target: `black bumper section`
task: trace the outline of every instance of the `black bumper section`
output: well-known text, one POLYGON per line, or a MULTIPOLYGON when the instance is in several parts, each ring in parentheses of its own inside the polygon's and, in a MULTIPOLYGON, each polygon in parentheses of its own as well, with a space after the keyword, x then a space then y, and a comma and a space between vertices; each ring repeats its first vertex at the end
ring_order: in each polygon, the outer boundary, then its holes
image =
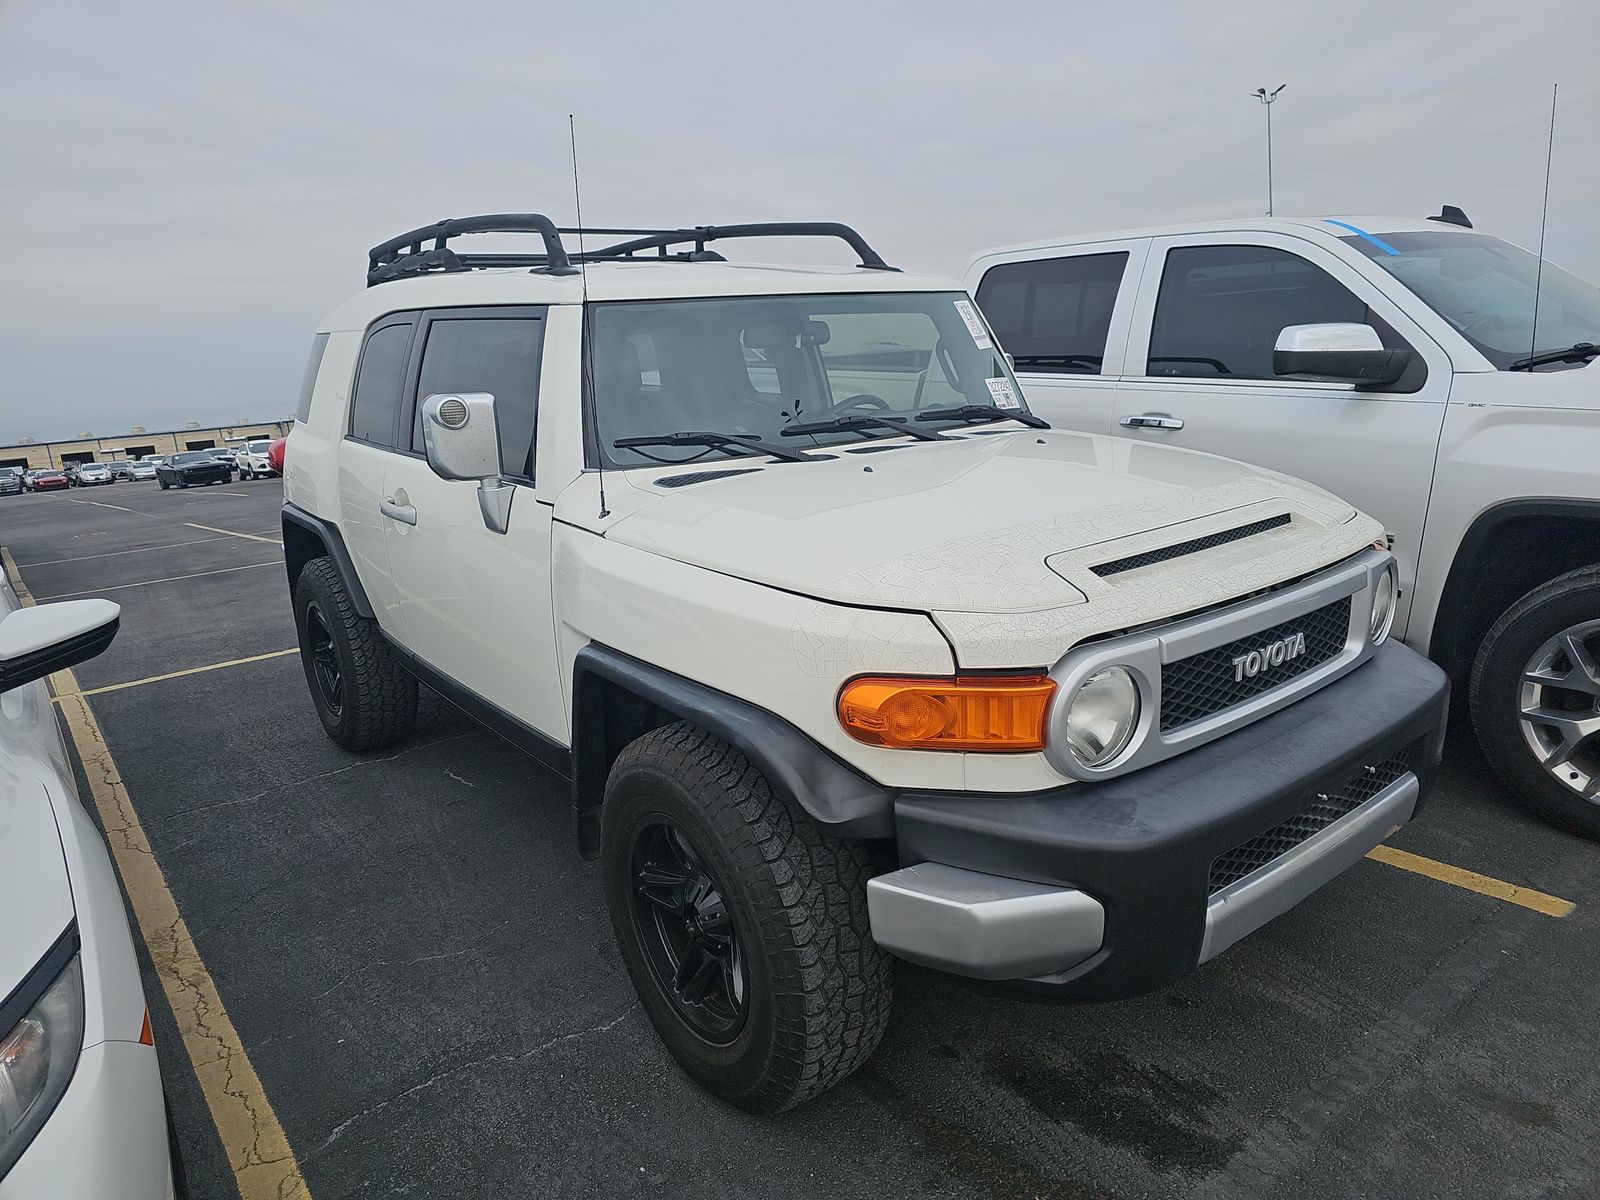
POLYGON ((1099 954, 1051 981, 1020 981, 997 986, 1047 1000, 1104 1000, 1130 997, 1161 987, 1195 968, 1203 938, 1210 863, 1219 854, 1280 823, 1363 768, 1410 747, 1409 765, 1427 796, 1441 756, 1450 687, 1443 671, 1400 644, 1386 644, 1361 668, 1271 716, 1165 763, 1111 781, 1012 797, 902 792, 894 805, 899 859, 903 865, 932 861, 1003 876, 1078 887, 1097 897, 1106 908, 1106 937, 1099 954))

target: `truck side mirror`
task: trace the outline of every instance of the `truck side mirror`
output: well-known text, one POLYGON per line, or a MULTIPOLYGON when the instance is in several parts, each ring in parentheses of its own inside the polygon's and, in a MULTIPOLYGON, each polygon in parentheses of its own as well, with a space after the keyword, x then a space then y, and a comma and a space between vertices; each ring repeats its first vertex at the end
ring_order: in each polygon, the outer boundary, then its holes
POLYGON ((120 606, 102 599, 57 602, 17 609, 0 620, 0 692, 6 692, 92 658, 102 652, 114 638, 120 623, 120 606))
POLYGON ((427 460, 432 470, 446 480, 477 480, 480 509, 486 527, 497 533, 506 533, 514 487, 501 479, 499 442, 494 397, 488 393, 438 393, 427 396, 423 403, 422 429, 427 460))
POLYGON ((1392 349, 1384 347, 1377 331, 1368 325, 1356 323, 1320 323, 1285 327, 1278 336, 1273 355, 1273 371, 1277 376, 1305 376, 1369 386, 1387 385, 1398 381, 1410 364, 1412 351, 1404 348, 1392 349))

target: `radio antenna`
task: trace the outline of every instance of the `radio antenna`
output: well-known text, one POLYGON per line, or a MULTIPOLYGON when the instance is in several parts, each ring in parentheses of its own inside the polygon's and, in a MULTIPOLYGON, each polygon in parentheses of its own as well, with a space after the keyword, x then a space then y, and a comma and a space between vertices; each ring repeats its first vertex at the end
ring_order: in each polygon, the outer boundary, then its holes
POLYGON ((569 136, 573 175, 582 298, 583 347, 581 383, 595 444, 599 499, 599 520, 610 516, 606 501, 604 475, 604 452, 600 439, 597 401, 595 394, 594 354, 587 286, 586 262, 574 117, 569 112, 569 136))
MULTIPOLYGON (((1536 274, 1536 281, 1529 354, 1530 360, 1537 355, 1537 327, 1542 280, 1542 271, 1547 219, 1557 99, 1559 85, 1553 83, 1547 159, 1536 274)), ((1537 369, 1530 361, 1529 368, 1530 372, 1537 369)))

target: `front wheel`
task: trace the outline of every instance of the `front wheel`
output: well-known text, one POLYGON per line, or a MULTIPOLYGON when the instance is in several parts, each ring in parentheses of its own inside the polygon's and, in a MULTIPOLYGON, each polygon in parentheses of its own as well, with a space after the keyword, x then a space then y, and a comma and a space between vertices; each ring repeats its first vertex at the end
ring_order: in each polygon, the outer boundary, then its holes
POLYGON ((169 482, 165 480, 159 480, 158 482, 161 490, 168 490, 169 486, 169 482))
POLYGON ((777 1113, 812 1098, 845 1078, 868 1059, 885 1031, 892 1001, 893 960, 870 938, 865 889, 871 866, 862 845, 832 838, 799 809, 773 794, 765 778, 739 750, 681 721, 646 734, 625 748, 610 772, 602 811, 601 862, 607 905, 625 964, 650 1021, 680 1066, 701 1085, 737 1106, 760 1113, 777 1113))
POLYGON ((1472 670, 1469 694, 1473 723, 1485 755, 1517 801, 1555 825, 1600 838, 1600 565, 1572 571, 1531 591, 1503 614, 1484 638, 1472 670))
POLYGON ((416 723, 418 683, 400 664, 374 620, 357 615, 342 579, 330 558, 322 557, 307 562, 296 583, 294 601, 302 664, 319 719, 330 738, 350 750, 363 751, 388 745, 409 736, 416 723))

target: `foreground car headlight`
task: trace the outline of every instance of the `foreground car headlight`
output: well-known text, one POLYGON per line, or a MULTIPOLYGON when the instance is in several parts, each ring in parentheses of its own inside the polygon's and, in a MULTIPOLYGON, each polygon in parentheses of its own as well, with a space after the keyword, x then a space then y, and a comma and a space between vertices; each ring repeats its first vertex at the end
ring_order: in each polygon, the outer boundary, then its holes
POLYGON ((1394 565, 1391 563, 1383 570, 1374 588, 1370 630, 1372 644, 1382 643, 1390 631, 1394 619, 1397 590, 1394 565))
MULTIPOLYGON (((27 1012, 10 1029, 0 1034, 0 1177, 4 1175, 21 1156, 55 1108, 70 1081, 81 1050, 84 1031, 84 1003, 80 955, 74 954, 27 1012)), ((25 990, 35 980, 23 984, 25 990)))
POLYGON ((1084 766, 1098 767, 1117 757, 1127 746, 1137 728, 1140 711, 1140 698, 1137 684, 1128 670, 1119 666, 1111 666, 1091 674, 1078 688, 1067 704, 1064 725, 1068 744, 1074 755, 1084 766))

